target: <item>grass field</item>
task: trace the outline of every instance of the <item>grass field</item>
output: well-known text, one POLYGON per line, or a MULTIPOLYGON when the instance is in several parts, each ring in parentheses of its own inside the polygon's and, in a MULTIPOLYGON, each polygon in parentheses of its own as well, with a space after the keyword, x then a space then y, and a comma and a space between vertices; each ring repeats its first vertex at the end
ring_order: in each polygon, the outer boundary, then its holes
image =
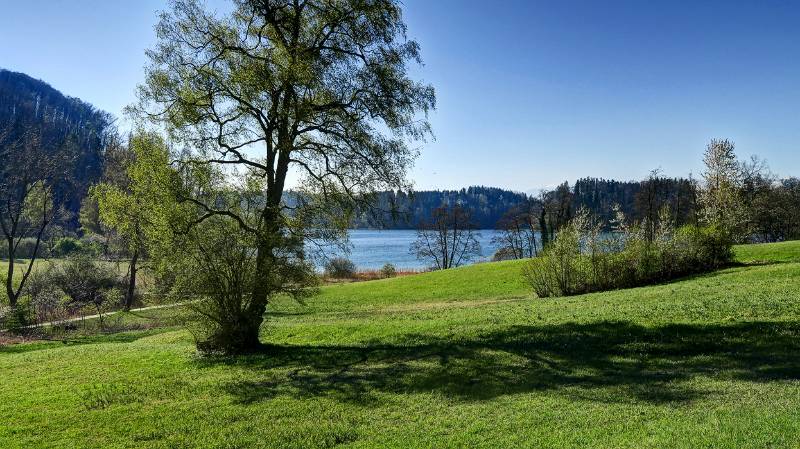
MULTIPOLYGON (((738 267, 657 286, 555 299, 535 299, 520 280, 518 262, 493 263, 387 280, 328 286, 303 306, 285 299, 272 303, 262 337, 267 347, 263 354, 237 358, 203 358, 196 356, 190 334, 174 326, 83 339, 67 344, 56 341, 0 347, 0 447, 220 447, 570 447, 591 448, 800 447, 800 242, 737 247, 738 267)), ((175 312, 162 309, 125 318, 144 321, 175 312)))

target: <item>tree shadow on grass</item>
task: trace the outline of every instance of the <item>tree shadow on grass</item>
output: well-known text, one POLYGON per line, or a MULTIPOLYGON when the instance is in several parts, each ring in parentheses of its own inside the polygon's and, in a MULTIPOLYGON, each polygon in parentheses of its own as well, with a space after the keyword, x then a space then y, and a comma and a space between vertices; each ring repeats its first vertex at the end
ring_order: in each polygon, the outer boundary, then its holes
POLYGON ((113 333, 99 333, 94 335, 56 336, 37 336, 32 338, 30 342, 6 345, 0 345, 0 354, 18 354, 69 346, 77 346, 93 344, 114 343, 131 343, 143 338, 167 331, 166 328, 152 330, 132 331, 113 333))
POLYGON ((539 391, 556 391, 572 397, 611 402, 683 403, 718 393, 703 389, 688 381, 703 376, 740 381, 767 382, 800 379, 800 323, 755 322, 725 325, 676 325, 646 327, 626 322, 599 322, 588 324, 569 324, 541 326, 518 326, 466 340, 453 341, 419 335, 408 335, 405 341, 392 344, 368 343, 363 346, 265 346, 262 354, 233 358, 209 358, 198 361, 201 365, 231 364, 251 370, 246 380, 228 384, 225 390, 241 403, 251 403, 281 395, 297 397, 325 397, 368 405, 382 401, 379 393, 407 394, 427 392, 442 394, 457 400, 480 401, 506 395, 539 391))

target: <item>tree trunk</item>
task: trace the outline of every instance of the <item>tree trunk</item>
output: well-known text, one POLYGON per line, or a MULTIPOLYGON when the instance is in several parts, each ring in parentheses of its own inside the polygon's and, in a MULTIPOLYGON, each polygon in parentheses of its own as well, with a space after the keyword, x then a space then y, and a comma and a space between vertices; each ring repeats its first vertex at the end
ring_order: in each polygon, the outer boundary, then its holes
POLYGON ((15 261, 16 252, 14 250, 13 238, 8 238, 8 247, 9 263, 7 269, 7 275, 5 281, 5 287, 9 302, 9 306, 13 309, 16 309, 17 300, 17 296, 14 291, 13 282, 14 277, 15 261))
POLYGON ((129 271, 129 276, 127 290, 125 298, 124 308, 125 312, 131 310, 132 305, 135 298, 136 280, 137 274, 137 264, 139 255, 139 251, 137 249, 133 254, 130 262, 129 271))
POLYGON ((250 352, 259 348, 261 344, 259 339, 260 329, 269 299, 270 293, 275 291, 276 287, 273 283, 271 271, 275 264, 274 250, 281 237, 278 223, 279 217, 276 211, 278 206, 268 207, 262 212, 263 222, 262 234, 259 238, 257 246, 256 267, 256 280, 249 305, 242 318, 236 336, 236 347, 230 349, 236 352, 250 352))
POLYGON ((549 243, 550 239, 549 239, 547 223, 546 216, 546 212, 543 208, 540 214, 539 220, 541 232, 542 249, 545 249, 549 243))

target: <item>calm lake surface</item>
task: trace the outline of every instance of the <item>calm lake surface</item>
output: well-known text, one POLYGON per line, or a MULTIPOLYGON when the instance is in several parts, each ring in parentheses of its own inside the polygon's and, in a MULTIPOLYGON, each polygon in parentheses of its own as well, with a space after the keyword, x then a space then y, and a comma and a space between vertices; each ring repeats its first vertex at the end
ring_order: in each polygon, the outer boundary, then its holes
MULTIPOLYGON (((416 239, 417 234, 415 230, 350 230, 350 253, 343 255, 354 262, 357 268, 361 270, 368 269, 378 269, 389 262, 399 269, 413 269, 417 270, 426 268, 427 264, 416 259, 415 255, 411 254, 409 250, 411 245, 416 239)), ((492 238, 499 233, 495 230, 480 230, 477 237, 481 247, 482 256, 474 262, 491 259, 497 249, 496 245, 491 244, 492 238)), ((334 254, 342 252, 333 251, 334 254)))

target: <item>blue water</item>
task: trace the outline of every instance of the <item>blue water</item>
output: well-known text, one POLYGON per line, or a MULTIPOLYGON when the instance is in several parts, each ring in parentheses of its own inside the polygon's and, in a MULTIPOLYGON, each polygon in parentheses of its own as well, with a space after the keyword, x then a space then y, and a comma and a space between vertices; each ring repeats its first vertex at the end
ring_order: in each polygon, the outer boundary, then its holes
MULTIPOLYGON (((417 235, 415 230, 351 230, 349 234, 350 246, 349 254, 340 254, 342 251, 330 251, 328 255, 342 255, 353 261, 358 269, 362 270, 369 269, 378 269, 389 262, 399 269, 410 269, 419 270, 428 267, 428 263, 417 260, 416 256, 410 253, 410 246, 416 239, 417 235)), ((477 238, 481 246, 481 257, 472 262, 489 260, 493 256, 497 249, 496 245, 492 245, 491 241, 498 231, 492 230, 481 230, 477 238)))

